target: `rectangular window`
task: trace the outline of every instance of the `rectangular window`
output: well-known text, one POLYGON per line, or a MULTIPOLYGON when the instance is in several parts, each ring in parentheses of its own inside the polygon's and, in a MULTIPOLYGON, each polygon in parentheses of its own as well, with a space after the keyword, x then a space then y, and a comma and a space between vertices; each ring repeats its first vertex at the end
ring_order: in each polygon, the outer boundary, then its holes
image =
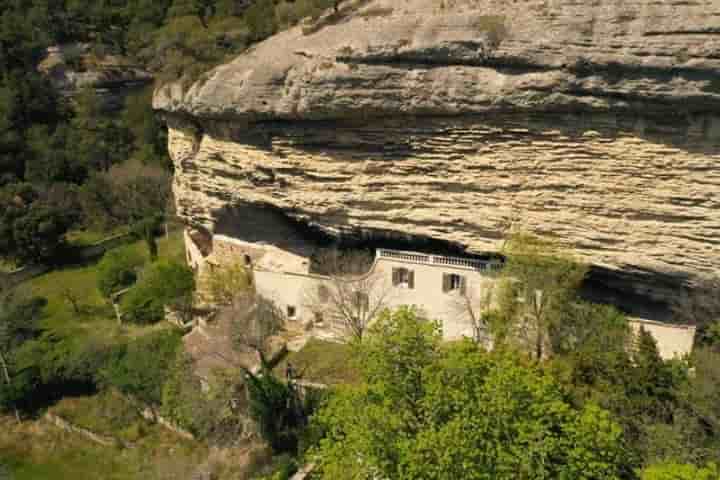
POLYGON ((397 287, 413 289, 414 287, 414 271, 406 268, 393 268, 392 273, 393 281, 393 285, 397 287))
POLYGON ((466 290, 466 280, 464 276, 457 274, 443 274, 443 292, 447 293, 456 292, 464 295, 466 290))
POLYGON ((296 316, 296 307, 294 306, 287 306, 287 317, 290 319, 294 319, 296 316))

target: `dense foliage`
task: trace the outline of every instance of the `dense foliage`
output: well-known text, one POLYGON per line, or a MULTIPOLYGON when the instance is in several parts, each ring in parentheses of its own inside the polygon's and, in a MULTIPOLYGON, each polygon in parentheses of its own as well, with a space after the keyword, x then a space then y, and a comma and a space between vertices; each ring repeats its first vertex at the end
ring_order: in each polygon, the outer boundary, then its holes
POLYGON ((131 289, 122 299, 122 312, 130 321, 138 323, 152 323, 161 320, 164 316, 164 307, 169 304, 175 302, 187 304, 195 287, 193 272, 186 266, 170 262, 158 262, 147 268, 135 288, 131 289))
POLYGON ((88 45, 63 53, 65 66, 80 72, 94 68, 109 58, 144 67, 161 81, 182 78, 188 81, 272 34, 299 22, 303 17, 318 17, 324 10, 338 3, 333 0, 70 0, 0 0, 0 200, 0 257, 10 257, 23 263, 54 260, 69 228, 75 227, 108 229, 119 225, 128 226, 165 212, 169 195, 168 159, 164 127, 151 111, 151 87, 128 96, 121 112, 109 111, 93 89, 88 87, 69 98, 56 91, 38 67, 49 45, 88 45), (31 200, 15 191, 30 188, 40 191, 31 200), (58 204, 47 198, 50 191, 64 200, 58 204), (134 161, 132 169, 121 168, 129 159, 134 161))
POLYGON ((100 376, 103 384, 113 386, 147 404, 156 405, 161 405, 163 384, 168 377, 179 347, 181 343, 181 337, 177 332, 165 330, 140 338, 117 350, 105 368, 101 371, 100 376))
POLYGON ((137 253, 130 249, 121 249, 111 251, 105 254, 98 265, 97 276, 97 285, 100 292, 105 298, 109 298, 114 293, 133 284, 137 278, 137 268, 142 264, 143 260, 137 253))
POLYGON ((350 478, 507 479, 576 478, 613 479, 620 477, 623 462, 622 431, 607 411, 590 404, 577 409, 551 376, 511 355, 491 355, 470 341, 442 347, 438 327, 417 317, 413 310, 401 309, 382 316, 360 348, 364 382, 358 386, 341 389, 320 413, 318 420, 329 435, 321 443, 318 458, 323 478, 350 478))

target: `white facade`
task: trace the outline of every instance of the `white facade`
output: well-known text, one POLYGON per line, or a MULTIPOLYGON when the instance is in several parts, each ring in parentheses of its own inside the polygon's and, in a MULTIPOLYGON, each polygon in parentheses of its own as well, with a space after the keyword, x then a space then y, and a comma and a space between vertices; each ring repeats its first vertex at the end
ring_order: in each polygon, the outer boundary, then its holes
POLYGON ((696 326, 666 324, 659 322, 647 320, 630 318, 629 323, 631 328, 636 335, 642 328, 649 332, 656 341, 661 358, 665 359, 682 358, 688 355, 692 352, 696 330, 696 326))
MULTIPOLYGON (((485 261, 389 250, 378 250, 373 264, 367 275, 375 277, 374 290, 370 295, 382 296, 382 304, 390 309, 404 305, 416 306, 427 318, 440 321, 445 339, 454 339, 473 335, 472 323, 465 313, 465 298, 479 298, 483 289, 490 288, 493 281, 492 277, 499 265, 485 261), (403 269, 412 273, 413 279, 412 286, 407 282, 393 283, 393 269, 403 269), (461 283, 444 292, 444 280, 446 275, 454 275, 461 283), (465 291, 461 293, 462 283, 465 291)), ((254 273, 256 291, 261 295, 271 300, 285 312, 295 313, 288 319, 303 322, 316 321, 314 309, 318 307, 315 293, 321 285, 328 282, 328 278, 316 275, 274 271, 255 268, 254 273)))
MULTIPOLYGON (((444 339, 451 340, 475 336, 469 309, 477 313, 483 308, 484 300, 492 290, 497 272, 501 267, 500 261, 483 260, 394 250, 378 249, 373 262, 366 275, 374 278, 372 295, 381 296, 383 306, 390 308, 408 305, 417 307, 427 318, 441 322, 444 339)), ((284 313, 288 320, 310 328, 321 321, 327 327, 327 319, 320 319, 315 312, 325 310, 318 303, 318 289, 332 280, 327 277, 310 273, 309 251, 301 248, 293 251, 260 242, 245 242, 228 236, 218 235, 213 236, 213 253, 205 258, 190 236, 186 235, 188 263, 200 271, 208 266, 241 261, 252 267, 256 292, 272 302, 284 313)), ((635 333, 642 326, 656 338, 661 356, 666 359, 683 357, 691 353, 695 334, 695 326, 673 325, 632 318, 629 323, 635 333)))

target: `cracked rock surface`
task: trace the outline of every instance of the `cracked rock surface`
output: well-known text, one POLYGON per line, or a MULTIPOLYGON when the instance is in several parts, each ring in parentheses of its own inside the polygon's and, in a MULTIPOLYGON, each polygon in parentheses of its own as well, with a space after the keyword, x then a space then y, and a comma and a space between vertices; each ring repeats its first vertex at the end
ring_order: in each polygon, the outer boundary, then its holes
POLYGON ((583 259, 620 279, 619 288, 655 298, 667 297, 677 285, 720 270, 720 2, 709 0, 684 1, 478 0, 436 2, 432 0, 374 0, 354 10, 348 1, 345 13, 281 32, 187 88, 172 83, 157 90, 153 104, 168 117, 171 154, 176 166, 175 188, 179 213, 191 225, 215 231, 222 210, 233 205, 258 204, 275 206, 291 217, 313 223, 333 235, 351 235, 361 231, 416 235, 450 241, 474 251, 496 250, 510 224, 567 242, 583 259))

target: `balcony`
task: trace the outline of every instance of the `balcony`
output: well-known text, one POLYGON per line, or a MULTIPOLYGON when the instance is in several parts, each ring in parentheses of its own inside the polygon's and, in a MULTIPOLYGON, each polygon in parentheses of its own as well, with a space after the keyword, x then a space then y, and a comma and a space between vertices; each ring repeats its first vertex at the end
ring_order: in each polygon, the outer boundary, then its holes
POLYGON ((400 251, 384 249, 377 249, 377 259, 386 259, 400 262, 447 267, 458 269, 480 271, 495 271, 502 269, 502 263, 496 260, 491 261, 448 256, 423 254, 421 253, 400 251))

